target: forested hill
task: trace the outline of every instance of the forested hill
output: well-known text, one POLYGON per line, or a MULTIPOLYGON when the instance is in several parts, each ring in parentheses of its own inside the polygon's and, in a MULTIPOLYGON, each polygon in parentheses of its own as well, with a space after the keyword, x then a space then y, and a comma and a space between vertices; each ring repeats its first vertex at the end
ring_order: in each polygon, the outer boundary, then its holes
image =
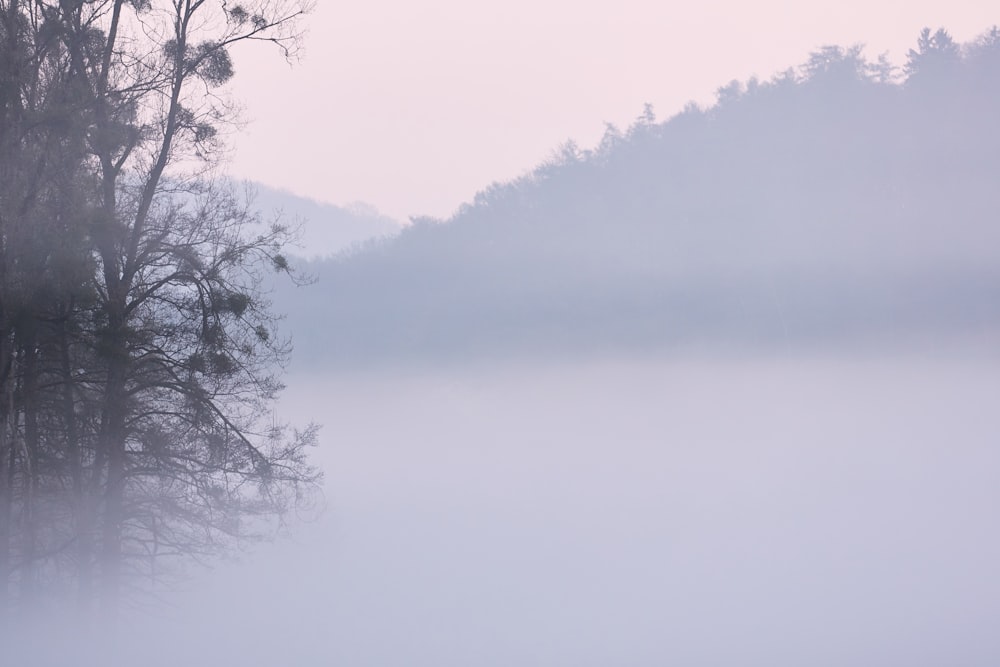
POLYGON ((801 66, 764 81, 734 82, 720 89, 716 105, 706 109, 691 106, 662 124, 649 111, 624 132, 610 127, 600 145, 589 151, 567 144, 553 159, 516 181, 490 186, 447 221, 419 220, 394 238, 310 267, 321 279, 313 288, 277 293, 278 308, 289 312, 299 363, 357 364, 472 355, 499 355, 716 343, 745 347, 825 343, 874 337, 886 341, 929 333, 981 333, 1000 325, 1000 32, 996 28, 970 44, 958 45, 943 31, 924 31, 902 67, 865 61, 859 48, 823 48, 801 66))

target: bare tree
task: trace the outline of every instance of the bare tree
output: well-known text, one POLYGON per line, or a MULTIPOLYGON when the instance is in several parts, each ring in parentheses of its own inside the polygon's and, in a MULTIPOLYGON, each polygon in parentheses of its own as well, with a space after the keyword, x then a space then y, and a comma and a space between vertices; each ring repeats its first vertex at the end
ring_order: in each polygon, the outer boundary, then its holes
POLYGON ((290 232, 280 225, 264 226, 250 211, 245 195, 213 176, 222 126, 235 119, 223 86, 234 75, 230 49, 240 42, 265 41, 293 56, 308 3, 291 0, 256 0, 239 4, 218 0, 94 0, 22 3, 0 2, 2 27, 0 173, 28 176, 4 182, 0 240, 0 532, 0 591, 17 584, 25 601, 41 586, 73 588, 86 608, 98 593, 108 609, 117 606, 123 583, 137 573, 159 577, 170 563, 204 555, 273 527, 274 519, 319 481, 304 452, 315 440, 315 429, 289 430, 266 419, 280 385, 275 374, 288 352, 260 286, 265 270, 289 271, 280 251, 290 232))

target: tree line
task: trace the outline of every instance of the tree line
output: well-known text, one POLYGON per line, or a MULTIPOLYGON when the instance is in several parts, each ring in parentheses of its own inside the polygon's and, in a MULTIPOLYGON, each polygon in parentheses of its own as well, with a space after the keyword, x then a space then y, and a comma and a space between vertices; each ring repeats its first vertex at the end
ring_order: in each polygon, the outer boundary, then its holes
POLYGON ((289 352, 261 286, 264 275, 290 270, 281 252, 290 230, 260 221, 239 188, 214 176, 223 128, 234 119, 224 85, 235 75, 231 51, 242 43, 267 42, 289 56, 295 52, 308 3, 291 0, 0 0, 0 615, 45 607, 49 601, 76 598, 81 611, 110 610, 180 573, 185 563, 273 530, 283 511, 307 498, 320 477, 305 457, 316 429, 293 430, 272 417, 272 403, 281 386, 277 373, 289 352))
POLYGON ((300 348, 332 365, 365 365, 489 356, 576 354, 586 350, 652 350, 709 344, 756 350, 763 346, 841 344, 852 339, 902 340, 915 334, 979 332, 1000 323, 997 205, 1000 168, 1000 31, 992 29, 967 44, 958 44, 945 30, 926 30, 918 36, 903 66, 866 58, 861 47, 823 47, 801 64, 764 80, 734 81, 720 88, 715 105, 691 105, 663 122, 648 108, 626 130, 610 126, 600 144, 586 150, 569 141, 527 176, 485 188, 447 220, 418 219, 397 236, 332 260, 309 264, 320 279, 316 288, 284 294, 300 348))

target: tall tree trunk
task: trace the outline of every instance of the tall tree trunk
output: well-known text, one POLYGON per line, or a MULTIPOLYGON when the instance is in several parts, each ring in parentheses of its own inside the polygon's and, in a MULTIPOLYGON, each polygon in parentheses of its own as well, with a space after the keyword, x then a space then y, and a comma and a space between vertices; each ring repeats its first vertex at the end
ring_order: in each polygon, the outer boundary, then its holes
POLYGON ((38 564, 38 493, 40 469, 38 465, 39 443, 38 414, 38 357, 34 332, 26 332, 23 351, 22 409, 24 424, 22 443, 22 462, 24 498, 22 504, 22 542, 20 562, 19 591, 20 606, 25 609, 35 605, 38 564))
POLYGON ((62 383, 62 407, 67 453, 69 460, 72 494, 73 523, 72 534, 75 546, 75 572, 78 608, 83 612, 89 611, 93 602, 93 544, 94 508, 84 477, 85 464, 76 412, 76 387, 71 359, 71 340, 67 324, 73 316, 72 300, 63 317, 59 320, 57 333, 60 347, 60 371, 62 383))
POLYGON ((127 409, 126 379, 128 374, 128 350, 124 333, 124 307, 119 308, 115 298, 116 289, 110 291, 112 301, 109 305, 108 373, 105 389, 101 435, 99 445, 103 450, 107 468, 104 490, 104 503, 101 521, 101 540, 102 604, 107 613, 114 614, 117 610, 122 570, 122 535, 125 483, 125 447, 126 439, 125 424, 127 409))
POLYGON ((14 452, 11 429, 14 421, 14 407, 13 394, 15 341, 10 327, 5 300, 9 289, 7 272, 8 260, 7 238, 11 225, 8 212, 12 209, 12 194, 6 186, 14 180, 20 167, 17 160, 22 105, 19 88, 20 76, 18 58, 21 39, 18 28, 21 14, 18 0, 9 0, 0 12, 4 40, 0 47, 0 623, 10 610, 11 558, 12 540, 14 452))
MULTIPOLYGON (((13 414, 13 394, 12 389, 13 359, 10 353, 11 343, 9 336, 0 334, 0 627, 4 626, 10 607, 9 595, 11 572, 11 530, 13 503, 12 475, 13 471, 13 449, 10 436, 10 426, 13 414)), ((0 320, 2 320, 2 304, 0 304, 0 320)))

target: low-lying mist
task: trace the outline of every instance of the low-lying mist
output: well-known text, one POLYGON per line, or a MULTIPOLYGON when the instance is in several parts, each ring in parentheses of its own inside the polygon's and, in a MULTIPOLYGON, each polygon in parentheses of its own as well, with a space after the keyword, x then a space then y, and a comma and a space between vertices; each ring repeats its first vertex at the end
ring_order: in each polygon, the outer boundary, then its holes
MULTIPOLYGON (((860 48, 825 48, 776 78, 721 87, 718 104, 657 122, 651 109, 624 133, 613 128, 593 151, 567 145, 555 158, 514 182, 488 187, 447 221, 417 219, 398 234, 300 265, 319 282, 301 289, 275 284, 271 297, 297 347, 280 410, 262 423, 323 424, 315 460, 325 473, 325 510, 318 516, 289 516, 286 539, 247 550, 239 563, 219 562, 189 585, 131 611, 116 630, 61 621, 59 608, 19 622, 1 640, 11 664, 176 667, 184 665, 399 667, 883 667, 993 666, 1000 664, 1000 409, 999 189, 1000 31, 995 29, 959 46, 943 31, 924 31, 903 69, 864 60, 860 48)), ((242 328, 243 337, 205 357, 179 346, 169 367, 226 378, 237 368, 223 352, 263 343, 278 362, 284 350, 268 327, 242 328)), ((220 284, 219 298, 163 296, 163 303, 194 304, 239 326, 265 302, 220 284)), ((330 220, 350 220, 340 244, 394 224, 371 211, 316 206, 330 220)), ((194 310, 182 310, 195 348, 218 335, 198 328, 194 310)), ((282 456, 278 463, 299 461, 302 484, 316 480, 304 457, 282 456)), ((140 446, 155 456, 167 438, 154 431, 140 446)), ((148 413, 182 409, 201 389, 164 408, 151 401, 148 413)), ((197 501, 225 488, 183 486, 197 501)), ((265 263, 285 270, 296 263, 277 253, 265 263)), ((217 505, 195 502, 211 528, 217 505)), ((228 459, 212 450, 207 461, 225 471, 228 459)), ((186 284, 189 259, 169 279, 186 284)), ((154 522, 145 546, 167 533, 154 522)), ((74 369, 60 356, 58 382, 74 369)), ((180 449, 170 460, 198 468, 180 449)), ((250 455, 253 472, 274 470, 250 455)))
MULTIPOLYGON (((288 416, 325 422, 319 459, 327 474, 327 510, 317 522, 294 528, 292 539, 262 548, 238 565, 225 566, 148 618, 126 623, 114 664, 181 665, 662 665, 988 665, 1000 658, 995 622, 1000 616, 1000 539, 994 529, 1000 500, 1000 411, 1000 359, 993 355, 936 355, 913 352, 890 357, 843 353, 721 359, 708 357, 642 358, 400 374, 292 377, 283 403, 288 416)), ((69 664, 72 648, 47 641, 26 649, 24 664, 69 664)))

